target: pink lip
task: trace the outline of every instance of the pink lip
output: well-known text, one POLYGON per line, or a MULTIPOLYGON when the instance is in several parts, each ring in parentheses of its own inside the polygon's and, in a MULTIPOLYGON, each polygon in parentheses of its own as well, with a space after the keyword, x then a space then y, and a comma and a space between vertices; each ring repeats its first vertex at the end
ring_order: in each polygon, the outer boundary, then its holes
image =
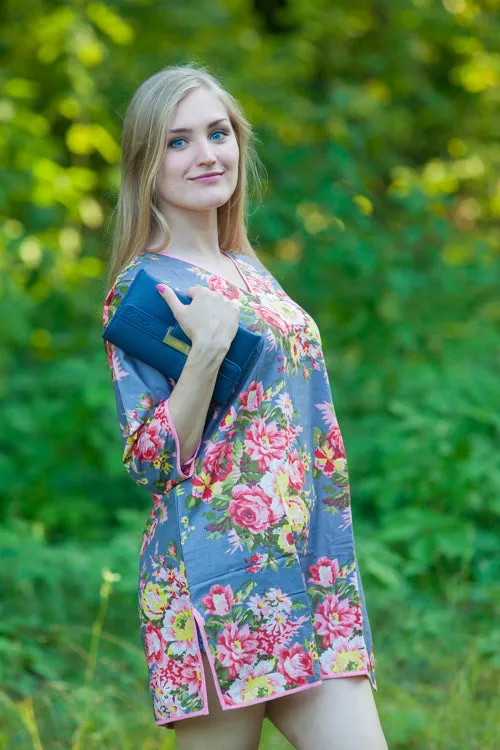
POLYGON ((202 176, 195 178, 190 178, 194 181, 201 182, 214 182, 222 176, 221 173, 212 173, 214 174, 210 174, 203 176, 202 176))

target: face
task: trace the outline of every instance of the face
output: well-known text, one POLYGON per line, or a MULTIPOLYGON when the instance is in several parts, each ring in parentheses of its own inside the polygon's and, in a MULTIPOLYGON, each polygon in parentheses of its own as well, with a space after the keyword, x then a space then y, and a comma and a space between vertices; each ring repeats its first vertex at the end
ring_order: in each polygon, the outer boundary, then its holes
POLYGON ((190 91, 178 105, 167 136, 166 154, 157 181, 157 190, 167 210, 169 206, 193 210, 205 210, 219 207, 226 203, 234 191, 237 183, 238 175, 239 150, 237 140, 225 108, 215 93, 202 88, 190 91), (202 174, 216 172, 220 174, 214 178, 198 179, 202 174))

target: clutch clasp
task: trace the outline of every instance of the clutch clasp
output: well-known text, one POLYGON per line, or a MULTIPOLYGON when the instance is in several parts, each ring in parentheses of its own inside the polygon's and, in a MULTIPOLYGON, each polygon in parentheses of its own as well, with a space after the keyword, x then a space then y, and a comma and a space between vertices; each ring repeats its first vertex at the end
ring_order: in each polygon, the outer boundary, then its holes
POLYGON ((190 345, 173 336, 171 333, 173 326, 171 326, 167 331, 163 339, 163 343, 173 348, 186 355, 188 355, 191 349, 190 345))

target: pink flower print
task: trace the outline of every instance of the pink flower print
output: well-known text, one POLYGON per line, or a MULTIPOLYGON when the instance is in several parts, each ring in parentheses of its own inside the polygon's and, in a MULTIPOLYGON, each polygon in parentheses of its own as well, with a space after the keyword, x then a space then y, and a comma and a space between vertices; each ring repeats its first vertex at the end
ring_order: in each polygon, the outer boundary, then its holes
POLYGON ((223 481, 229 474, 232 470, 233 466, 232 451, 232 444, 226 439, 214 443, 210 443, 207 447, 203 461, 203 471, 211 475, 213 481, 223 481))
POLYGON ((335 471, 334 457, 335 459, 334 450, 325 443, 322 448, 316 448, 314 452, 315 460, 314 464, 315 468, 319 470, 327 477, 331 477, 335 471))
POLYGON ((154 627, 151 622, 148 622, 146 626, 144 636, 145 648, 148 665, 159 664, 163 661, 168 660, 168 657, 166 656, 167 644, 162 635, 160 628, 154 627))
POLYGON ((341 513, 342 520, 343 524, 338 528, 342 531, 352 525, 352 512, 351 507, 349 504, 341 513))
POLYGON ((252 664, 257 653, 257 641, 254 634, 250 630, 249 625, 244 625, 239 629, 234 622, 224 626, 223 632, 218 635, 218 643, 217 650, 218 656, 223 666, 228 667, 231 680, 235 677, 244 664, 252 664))
POLYGON ((298 363, 300 359, 303 355, 302 348, 299 344, 298 337, 294 336, 290 343, 290 354, 293 362, 298 363))
POLYGON ((241 392, 239 396, 242 407, 243 408, 249 411, 254 411, 260 408, 264 390, 261 382, 253 381, 249 386, 247 391, 241 392))
POLYGON ((249 703, 266 697, 270 697, 285 691, 286 682, 283 676, 277 672, 273 672, 274 668, 271 662, 265 660, 253 665, 248 665, 242 668, 238 675, 238 679, 234 682, 225 697, 230 697, 232 703, 249 703))
POLYGON ((234 406, 232 406, 221 421, 219 427, 219 431, 225 433, 225 439, 229 440, 236 435, 236 430, 234 427, 237 417, 237 412, 234 406))
POLYGON ((288 460, 289 482, 291 487, 299 491, 302 489, 305 481, 305 475, 304 464, 302 460, 300 460, 297 450, 294 450, 289 453, 288 460))
POLYGON ((248 598, 248 608, 256 615, 264 619, 268 617, 272 612, 272 607, 269 601, 264 597, 260 595, 256 594, 248 598))
POLYGON ((239 299, 239 291, 236 285, 234 285, 223 278, 215 275, 212 275, 208 280, 208 286, 210 290, 217 291, 221 292, 226 298, 231 299, 239 299))
POLYGON ((117 349, 113 345, 109 344, 109 350, 106 346, 107 357, 109 365, 112 367, 112 380, 118 381, 129 375, 129 374, 125 368, 123 368, 121 359, 117 349))
POLYGON ((176 484, 177 483, 175 479, 169 479, 165 481, 164 490, 164 494, 168 494, 170 491, 176 484))
POLYGON ((191 695, 198 693, 201 687, 202 682, 200 666, 198 658, 192 654, 188 654, 184 659, 183 664, 183 683, 188 689, 188 694, 191 695))
POLYGON ((165 640, 169 642, 169 651, 176 655, 183 655, 187 653, 194 653, 196 649, 194 641, 195 632, 192 612, 190 600, 187 596, 180 596, 172 601, 169 608, 165 613, 163 621, 163 627, 161 631, 165 640))
POLYGON ((258 460, 260 471, 264 472, 267 468, 273 459, 281 459, 287 446, 287 436, 284 431, 280 429, 275 421, 271 421, 268 425, 262 417, 253 421, 250 427, 246 430, 244 442, 249 456, 254 460, 258 460))
POLYGON ((159 493, 152 493, 153 507, 155 511, 159 508, 161 507, 162 503, 163 494, 159 493))
POLYGON ((283 612, 276 611, 273 619, 263 625, 257 632, 259 647, 267 654, 274 654, 277 647, 290 643, 296 633, 308 618, 303 616, 294 621, 289 620, 283 612))
POLYGON ((155 692, 163 692, 169 690, 175 689, 183 684, 183 667, 181 661, 167 658, 166 662, 152 673, 151 678, 151 685, 155 692))
POLYGON ((164 433, 168 434, 172 434, 172 429, 167 410, 167 401, 160 401, 160 403, 155 410, 154 421, 150 424, 153 424, 160 428, 164 433))
POLYGON ((254 279, 250 277, 252 281, 252 286, 256 287, 257 291, 273 292, 274 288, 271 278, 259 276, 254 279))
POLYGON ((328 587, 332 587, 340 573, 340 567, 337 559, 331 559, 327 557, 320 557, 316 564, 309 566, 309 579, 312 584, 328 587))
POLYGON ((353 638, 346 638, 340 637, 333 640, 331 646, 320 657, 321 677, 327 677, 336 674, 352 671, 368 670, 369 666, 369 660, 363 638, 358 635, 353 638))
POLYGON ((267 554, 254 553, 249 559, 243 558, 248 567, 245 568, 245 572, 250 573, 256 573, 261 570, 267 560, 268 556, 267 554))
MULTIPOLYGON (((102 320, 104 328, 108 324, 109 320, 109 311, 112 299, 114 297, 116 289, 116 285, 113 285, 110 290, 106 297, 105 302, 103 308, 103 316, 102 320)), ((105 342, 106 344, 109 342, 105 342)))
POLYGON ((291 612, 292 602, 289 596, 277 588, 273 587, 268 590, 266 594, 266 597, 272 605, 277 611, 282 612, 291 612))
POLYGON ((153 405, 153 400, 151 396, 152 395, 142 395, 140 398, 139 403, 141 407, 147 410, 151 409, 153 405))
POLYGON ((314 674, 314 670, 312 657, 310 653, 303 650, 302 646, 298 643, 295 643, 289 648, 285 646, 278 647, 275 651, 275 655, 279 660, 277 668, 279 672, 283 675, 289 684, 294 684, 300 686, 306 684, 308 678, 314 674))
POLYGON ((218 494, 221 486, 221 482, 213 482, 213 477, 209 474, 202 472, 201 473, 194 475, 192 479, 191 490, 193 497, 201 499, 205 504, 210 504, 213 498, 214 494, 218 494))
POLYGON ((304 429, 300 426, 293 428, 289 425, 285 427, 284 432, 286 440, 286 447, 289 448, 294 442, 297 435, 304 429))
POLYGON ((328 595, 325 599, 317 608, 314 618, 314 627, 322 638, 322 644, 324 648, 330 646, 335 638, 350 636, 358 621, 357 607, 352 607, 348 599, 342 600, 337 595, 328 595))
POLYGON ((208 595, 202 598, 202 601, 206 608, 209 614, 226 615, 231 611, 234 599, 232 590, 230 585, 223 586, 219 584, 215 584, 211 588, 208 595))
POLYGON ((141 461, 152 462, 158 458, 163 441, 159 433, 158 425, 152 423, 148 426, 145 426, 139 431, 137 439, 134 444, 133 449, 133 456, 141 461))
POLYGON ((242 485, 238 485, 233 488, 232 494, 233 496, 228 508, 228 511, 234 524, 240 527, 248 529, 252 533, 256 534, 264 532, 268 527, 279 520, 273 513, 271 500, 263 491, 259 486, 249 487, 242 485))
POLYGON ((282 336, 287 336, 290 332, 291 328, 283 317, 282 317, 276 312, 257 303, 253 303, 252 307, 256 314, 266 322, 273 328, 279 331, 282 336))
POLYGON ((292 419, 293 413, 293 404, 290 395, 287 393, 283 393, 278 396, 276 402, 278 407, 285 415, 288 420, 292 419))
POLYGON ((169 591, 176 595, 184 595, 188 593, 187 579, 182 571, 177 568, 170 568, 161 568, 161 580, 165 581, 169 591))
POLYGON ((343 442, 341 432, 338 423, 333 425, 326 435, 326 441, 328 445, 334 452, 336 458, 346 458, 346 454, 345 449, 343 442))
POLYGON ((165 668, 159 668, 153 672, 150 678, 150 683, 153 694, 155 709, 159 714, 165 701, 170 701, 170 692, 173 688, 171 681, 170 676, 165 668))

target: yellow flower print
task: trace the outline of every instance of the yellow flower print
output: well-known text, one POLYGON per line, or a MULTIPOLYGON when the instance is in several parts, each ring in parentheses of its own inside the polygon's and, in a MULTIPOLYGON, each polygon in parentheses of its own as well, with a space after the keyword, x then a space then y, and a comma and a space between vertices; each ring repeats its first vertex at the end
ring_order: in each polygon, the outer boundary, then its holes
POLYGON ((295 545, 292 533, 292 530, 289 524, 284 524, 280 530, 277 542, 279 548, 286 552, 291 553, 295 552, 295 545))
POLYGON ((275 492, 283 499, 287 498, 286 497, 289 485, 289 475, 285 468, 282 466, 278 472, 275 479, 274 486, 275 492))
POLYGON ((158 583, 148 582, 144 588, 141 599, 141 607, 144 613, 150 620, 161 618, 169 602, 169 598, 164 590, 158 583))
POLYGON ((309 511, 306 504, 301 497, 295 496, 290 496, 286 499, 287 515, 288 519, 294 532, 301 533, 308 523, 309 519, 309 511))
POLYGON ((333 463, 334 463, 335 471, 338 472, 344 472, 346 469, 346 459, 344 458, 339 458, 335 459, 333 463))
POLYGON ((358 671, 364 669, 364 662, 362 654, 356 650, 341 650, 338 654, 333 670, 334 673, 341 673, 349 671, 358 671))
POLYGON ((175 639, 179 641, 191 641, 193 637, 194 633, 193 621, 190 611, 186 610, 185 611, 178 613, 172 621, 172 629, 175 639))
POLYGON ((267 675, 262 676, 257 676, 248 680, 245 685, 243 692, 244 700, 246 702, 253 701, 260 698, 273 695, 275 690, 274 686, 267 675))

